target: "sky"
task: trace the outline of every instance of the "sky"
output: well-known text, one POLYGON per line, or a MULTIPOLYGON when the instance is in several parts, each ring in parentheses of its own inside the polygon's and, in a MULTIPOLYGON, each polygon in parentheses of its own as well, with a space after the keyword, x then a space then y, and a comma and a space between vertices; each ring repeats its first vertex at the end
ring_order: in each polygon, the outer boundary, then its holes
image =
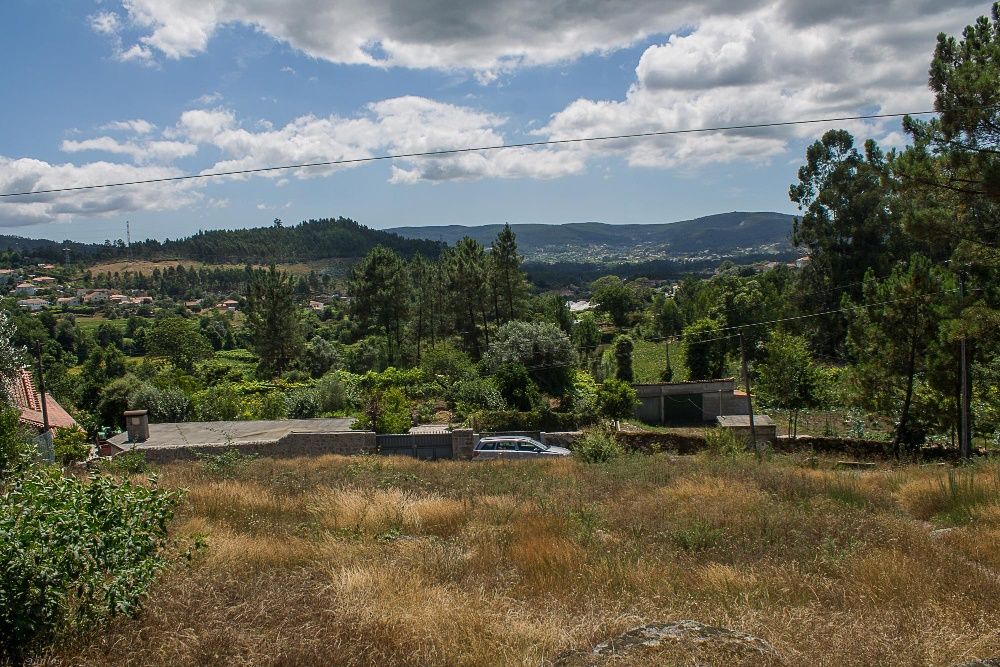
MULTIPOLYGON (((956 34, 990 9, 986 2, 923 0, 706 0, 702 2, 655 0, 342 0, 6 0, 0 34, 6 53, 0 114, 0 194, 290 164, 510 143, 932 109, 926 73, 938 33, 956 34)), ((0 198, 0 234, 96 242, 123 237, 127 219, 134 238, 176 238, 207 230, 345 216, 377 229, 411 225, 575 222, 642 223, 667 222, 734 210, 796 212, 787 195, 808 144, 836 125, 888 148, 906 144, 897 120, 877 120, 504 150, 66 193, 0 198)))

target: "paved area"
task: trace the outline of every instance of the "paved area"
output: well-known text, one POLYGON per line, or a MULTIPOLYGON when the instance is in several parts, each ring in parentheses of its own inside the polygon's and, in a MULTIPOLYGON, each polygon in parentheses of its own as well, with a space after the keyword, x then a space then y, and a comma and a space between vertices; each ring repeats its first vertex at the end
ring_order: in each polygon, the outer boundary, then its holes
MULTIPOLYGON (((203 445, 219 445, 278 440, 291 432, 310 433, 321 433, 351 431, 350 426, 354 419, 348 418, 320 418, 312 419, 263 421, 223 421, 211 422, 153 423, 149 424, 149 438, 138 447, 183 447, 203 445)), ((120 446, 128 442, 128 434, 124 432, 108 439, 110 443, 120 446)))

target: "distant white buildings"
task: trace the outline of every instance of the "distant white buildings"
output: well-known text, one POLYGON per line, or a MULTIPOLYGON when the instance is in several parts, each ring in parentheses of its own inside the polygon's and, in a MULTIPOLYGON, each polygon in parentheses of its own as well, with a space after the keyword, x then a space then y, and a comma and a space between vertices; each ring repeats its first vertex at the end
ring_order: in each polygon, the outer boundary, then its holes
POLYGON ((24 282, 17 285, 15 289, 15 294, 19 296, 34 296, 37 290, 36 286, 28 282, 24 282))
POLYGON ((32 312, 37 312, 50 305, 49 301, 41 298, 27 298, 16 301, 18 306, 32 312))
POLYGON ((567 301, 566 304, 571 313, 581 313, 592 309, 593 305, 589 301, 583 300, 577 301, 567 301))

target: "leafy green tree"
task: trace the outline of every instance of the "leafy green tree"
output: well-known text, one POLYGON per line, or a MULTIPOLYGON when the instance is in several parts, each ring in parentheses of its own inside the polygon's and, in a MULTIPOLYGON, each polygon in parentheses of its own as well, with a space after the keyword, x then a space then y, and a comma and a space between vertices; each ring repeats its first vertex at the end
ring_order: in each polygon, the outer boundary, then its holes
POLYGON ((86 432, 77 426, 56 429, 53 439, 54 450, 56 460, 65 465, 85 460, 89 456, 91 449, 86 432))
POLYGON ((300 360, 305 369, 315 378, 321 377, 331 370, 339 368, 343 365, 343 358, 339 347, 320 337, 315 335, 305 346, 304 354, 300 360))
POLYGON ((528 411, 539 408, 542 403, 542 397, 538 387, 532 379, 523 365, 516 363, 510 363, 499 366, 494 373, 494 380, 501 396, 507 405, 516 410, 523 411, 528 411))
POLYGON ((351 304, 352 313, 365 331, 378 330, 386 336, 390 362, 401 360, 404 325, 408 317, 411 303, 411 283, 406 264, 396 252, 384 246, 377 246, 354 268, 349 290, 353 297, 351 304))
POLYGON ((601 416, 616 421, 633 416, 635 408, 639 403, 635 389, 628 382, 616 379, 607 379, 598 388, 596 400, 601 416))
POLYGON ((525 367, 531 377, 543 391, 555 395, 566 394, 571 386, 573 368, 576 362, 576 355, 569 337, 557 326, 549 322, 532 323, 512 320, 495 331, 493 343, 483 359, 482 365, 486 372, 491 373, 508 364, 519 364, 525 367))
MULTIPOLYGON (((789 197, 804 214, 794 222, 793 243, 808 250, 811 261, 802 272, 802 308, 811 311, 835 310, 842 294, 860 295, 860 284, 868 268, 879 278, 887 275, 895 260, 905 255, 906 249, 901 226, 892 204, 893 194, 886 159, 876 143, 870 140, 865 143, 863 154, 855 147, 853 135, 843 130, 830 130, 806 150, 806 163, 798 171, 799 182, 790 187, 789 197)), ((838 314, 816 320, 816 342, 825 350, 831 351, 844 334, 846 320, 838 314)))
POLYGON ((598 309, 609 314, 616 326, 622 327, 627 325, 632 315, 641 305, 640 298, 632 286, 625 283, 618 277, 609 275, 595 280, 591 285, 592 299, 597 305, 598 309))
POLYGON ((16 333, 16 329, 5 311, 0 310, 0 392, 6 395, 8 385, 24 364, 24 352, 22 348, 15 345, 14 340, 16 333))
POLYGON ((789 435, 797 435, 798 416, 801 410, 815 405, 818 401, 818 376, 806 339, 777 329, 772 335, 765 345, 766 355, 759 367, 755 389, 769 406, 789 410, 789 435))
POLYGON ((230 383, 221 383, 217 385, 196 393, 192 400, 195 413, 200 421, 230 421, 239 419, 242 413, 243 405, 239 394, 230 383))
POLYGON ((370 395, 363 415, 353 427, 362 429, 373 430, 378 434, 389 433, 407 433, 412 425, 412 420, 409 402, 404 392, 399 387, 391 387, 384 390, 374 390, 370 395))
POLYGON ((625 382, 634 382, 634 377, 632 359, 634 348, 634 343, 631 337, 624 335, 620 335, 615 338, 613 345, 613 350, 615 365, 615 378, 625 382))
POLYGON ((572 338, 581 358, 587 358, 592 357, 595 353, 601 341, 601 334, 596 318, 593 313, 588 311, 581 314, 580 318, 575 324, 572 331, 572 338))
POLYGON ((725 373, 727 354, 727 345, 725 340, 716 340, 722 335, 719 331, 722 327, 718 321, 710 318, 701 318, 684 328, 682 335, 685 352, 685 359, 690 380, 700 380, 721 378, 725 373))
POLYGON ((517 249, 516 236, 508 223, 502 228, 492 245, 489 261, 489 270, 494 301, 495 318, 501 323, 516 319, 520 309, 520 304, 528 293, 526 276, 521 269, 522 258, 517 249))
POLYGON ((247 288, 246 327, 250 336, 251 347, 260 359, 258 373, 263 376, 271 377, 282 374, 298 357, 302 350, 303 342, 299 326, 301 314, 294 297, 294 282, 288 274, 277 270, 272 264, 268 270, 254 270, 247 288))
POLYGON ((213 352, 212 346, 191 321, 180 317, 164 317, 154 321, 146 336, 147 353, 152 356, 167 358, 173 365, 187 373, 193 370, 195 362, 210 358, 213 352))
POLYGON ((487 260, 483 246, 470 237, 464 237, 451 249, 444 256, 453 311, 469 350, 474 359, 482 357, 482 347, 480 343, 480 334, 484 335, 486 348, 490 348, 490 339, 487 315, 488 310, 487 297, 487 260))
POLYGON ((864 287, 865 308, 853 310, 847 342, 848 349, 856 361, 849 374, 854 384, 855 399, 862 408, 885 414, 899 414, 893 443, 898 451, 903 445, 916 446, 922 442, 925 435, 923 427, 912 415, 911 410, 918 381, 927 369, 927 349, 935 342, 940 325, 947 311, 943 290, 949 284, 945 275, 920 254, 914 254, 909 261, 896 267, 887 279, 879 282, 871 272, 866 277, 864 287))

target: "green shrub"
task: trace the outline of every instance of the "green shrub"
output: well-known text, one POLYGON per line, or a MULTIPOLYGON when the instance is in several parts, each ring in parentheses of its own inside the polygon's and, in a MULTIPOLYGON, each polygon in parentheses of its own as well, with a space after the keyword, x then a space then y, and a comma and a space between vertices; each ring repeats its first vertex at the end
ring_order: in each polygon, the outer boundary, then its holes
POLYGON ((382 392, 377 392, 372 395, 366 408, 365 414, 354 423, 353 428, 369 430, 373 430, 378 434, 407 433, 412 425, 412 420, 409 401, 401 389, 394 387, 382 392))
POLYGON ((577 429, 579 423, 576 415, 572 413, 559 413, 548 410, 527 412, 511 411, 479 411, 470 415, 468 420, 479 432, 524 431, 536 430, 550 432, 573 431, 577 429))
POLYGON ((149 471, 149 464, 147 463, 143 452, 136 450, 121 453, 106 461, 102 461, 100 471, 110 474, 125 476, 131 476, 145 473, 149 471))
POLYGON ((596 400, 598 409, 601 415, 609 419, 618 420, 627 418, 632 416, 635 408, 639 403, 635 389, 627 382, 616 379, 606 379, 598 389, 596 400))
POLYGON ((257 458, 257 454, 242 454, 238 449, 230 448, 219 454, 207 454, 197 453, 196 457, 207 472, 214 476, 231 479, 239 476, 240 472, 257 458))
POLYGON ((346 384, 340 375, 331 373, 324 376, 317 381, 315 388, 316 396, 319 406, 319 412, 323 414, 341 412, 349 406, 350 401, 346 384))
POLYGON ((179 492, 169 492, 95 475, 88 481, 63 476, 53 468, 32 467, 10 480, 0 496, 0 617, 0 663, 20 663, 32 653, 65 634, 79 631, 114 616, 134 614, 159 571, 167 564, 167 529, 180 498, 179 492))
POLYGON ((259 407, 259 418, 266 420, 278 420, 283 419, 287 416, 288 410, 288 402, 283 394, 277 391, 271 391, 261 396, 259 407))
POLYGON ((595 430, 588 433, 573 445, 573 455, 585 463, 604 463, 624 455, 624 449, 610 433, 602 430, 595 430))
POLYGON ((736 436, 732 430, 723 428, 712 428, 705 431, 705 437, 706 447, 708 451, 716 455, 725 456, 737 456, 748 452, 748 442, 736 436))
POLYGON ((306 419, 316 417, 320 411, 320 405, 318 395, 315 390, 303 388, 292 392, 287 397, 287 417, 293 419, 306 419))
POLYGON ((29 464, 38 456, 37 447, 30 441, 30 436, 24 426, 19 422, 19 414, 16 410, 0 405, 0 481, 29 464))
POLYGON ((243 408, 241 399, 233 385, 226 383, 212 387, 196 394, 193 399, 194 411, 199 419, 205 421, 235 420, 239 418, 243 408))
POLYGON ((55 457, 63 466, 87 459, 91 451, 87 435, 82 429, 75 425, 69 428, 62 428, 56 429, 53 440, 55 457))

